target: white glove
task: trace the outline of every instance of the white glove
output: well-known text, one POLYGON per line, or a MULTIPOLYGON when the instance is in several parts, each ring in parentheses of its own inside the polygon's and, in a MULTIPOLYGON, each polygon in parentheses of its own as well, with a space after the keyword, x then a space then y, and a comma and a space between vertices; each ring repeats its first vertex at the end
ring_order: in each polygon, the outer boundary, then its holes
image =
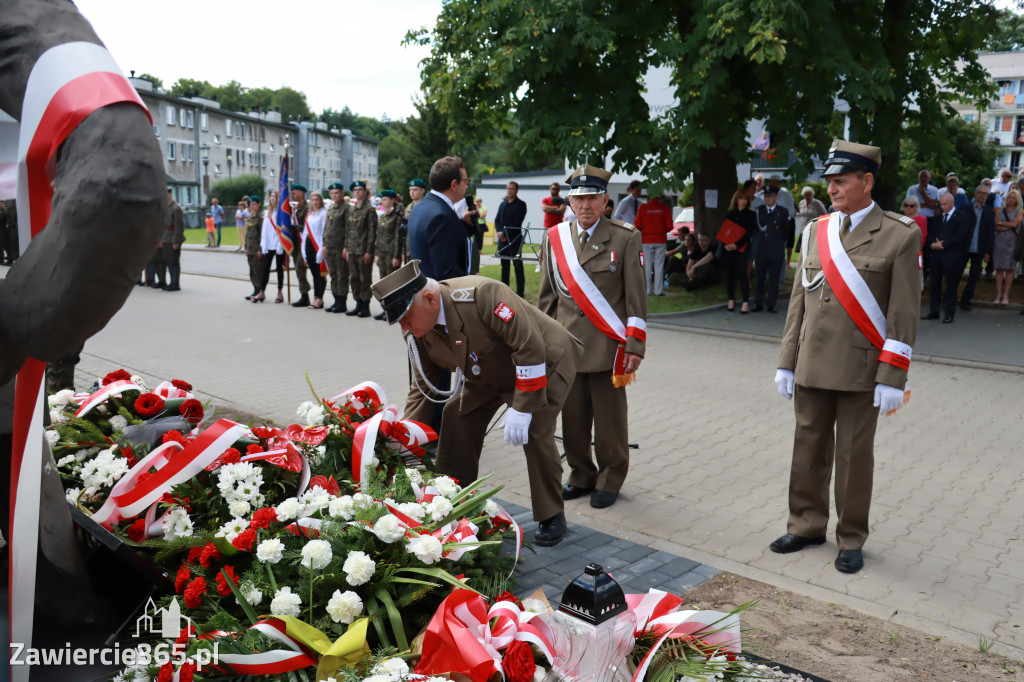
POLYGON ((317 253, 316 262, 318 265, 324 262, 325 256, 325 249, 321 248, 317 253))
POLYGON ((904 391, 896 388, 878 383, 875 387, 874 394, 874 406, 879 407, 879 411, 880 415, 884 415, 902 406, 904 402, 904 391))
POLYGON ((520 412, 510 407, 507 411, 503 420, 504 438, 505 444, 510 444, 518 447, 528 442, 528 432, 530 424, 532 420, 532 414, 520 412))
POLYGON ((794 387, 794 373, 790 370, 781 368, 777 370, 774 380, 778 391, 781 396, 787 400, 792 399, 794 387))

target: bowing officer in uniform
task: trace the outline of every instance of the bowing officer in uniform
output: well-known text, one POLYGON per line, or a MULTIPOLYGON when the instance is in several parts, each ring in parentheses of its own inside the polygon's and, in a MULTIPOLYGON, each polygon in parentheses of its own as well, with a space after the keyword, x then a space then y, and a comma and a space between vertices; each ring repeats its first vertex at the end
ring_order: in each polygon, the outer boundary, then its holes
POLYGON ((775 308, 781 283, 780 278, 784 270, 787 249, 792 249, 794 245, 794 227, 793 218, 785 207, 777 205, 779 187, 768 185, 764 191, 764 204, 757 207, 757 217, 759 232, 756 248, 755 265, 756 275, 755 306, 752 312, 759 312, 767 306, 768 313, 777 313, 775 308), (765 287, 767 277, 767 293, 765 287))
POLYGON ((435 402, 445 402, 436 465, 441 471, 454 476, 465 486, 477 479, 479 459, 488 422, 503 404, 509 406, 503 423, 505 443, 523 447, 526 456, 534 519, 540 522, 534 541, 543 547, 558 544, 567 532, 559 486, 562 469, 554 438, 556 421, 571 386, 583 351, 582 344, 556 322, 513 293, 508 286, 484 276, 466 276, 439 282, 424 276, 419 269, 419 261, 413 260, 373 285, 373 293, 382 306, 389 324, 399 323, 407 341, 414 376, 404 414, 407 418, 429 423, 435 402), (435 387, 441 371, 454 371, 453 388, 445 392, 435 387))
POLYGON ((829 511, 829 483, 835 466, 836 537, 839 551, 834 563, 837 570, 853 574, 863 567, 862 547, 868 535, 873 469, 873 442, 878 417, 902 407, 920 306, 918 263, 920 231, 913 219, 881 209, 870 196, 881 161, 880 148, 837 140, 832 143, 824 174, 835 211, 805 226, 802 254, 790 301, 775 381, 781 396, 795 401, 796 424, 790 480, 788 532, 769 545, 775 553, 788 553, 825 542, 829 511))
POLYGON ((562 414, 564 447, 571 474, 562 489, 563 499, 570 500, 590 493, 590 506, 603 509, 615 503, 629 467, 627 400, 625 386, 631 381, 645 353, 647 302, 640 232, 630 224, 604 217, 607 183, 611 176, 606 170, 582 165, 570 178, 569 203, 578 219, 548 229, 542 250, 539 307, 583 342, 586 350, 562 414), (596 464, 591 453, 592 432, 596 464))
POLYGON ((350 188, 354 197, 354 203, 347 209, 347 229, 344 256, 348 261, 352 294, 356 304, 354 309, 345 313, 347 316, 370 317, 369 301, 371 296, 372 268, 377 228, 377 214, 375 208, 369 200, 366 183, 361 180, 352 182, 350 188))
POLYGON ((343 313, 347 311, 347 301, 349 286, 349 269, 347 259, 343 257, 347 228, 346 222, 349 206, 344 197, 344 189, 341 183, 335 182, 328 186, 329 195, 333 205, 328 210, 323 238, 325 253, 325 259, 328 269, 334 303, 325 309, 328 313, 343 313))

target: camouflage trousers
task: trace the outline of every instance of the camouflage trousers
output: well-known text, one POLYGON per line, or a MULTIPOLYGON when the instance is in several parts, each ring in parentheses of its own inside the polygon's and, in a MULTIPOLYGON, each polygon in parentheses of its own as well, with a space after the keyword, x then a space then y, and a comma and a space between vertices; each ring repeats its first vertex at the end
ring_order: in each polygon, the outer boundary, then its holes
POLYGON ((325 258, 330 276, 330 285, 332 294, 339 302, 345 302, 348 296, 349 286, 349 262, 342 257, 340 249, 336 251, 328 249, 325 258))
POLYGON ((369 302, 371 298, 372 270, 372 258, 370 263, 363 263, 363 254, 350 254, 348 263, 350 276, 350 282, 353 299, 357 301, 369 302))

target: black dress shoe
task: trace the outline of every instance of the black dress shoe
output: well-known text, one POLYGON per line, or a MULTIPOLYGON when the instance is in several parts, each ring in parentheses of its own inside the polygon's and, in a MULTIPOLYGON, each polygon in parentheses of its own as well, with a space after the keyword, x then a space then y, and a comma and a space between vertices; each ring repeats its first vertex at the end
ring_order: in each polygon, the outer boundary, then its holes
POLYGON ((606 508, 614 504, 618 496, 618 492, 610 492, 595 490, 591 495, 590 502, 590 506, 597 509, 606 508))
POLYGON ((942 323, 947 324, 953 323, 954 321, 954 316, 952 315, 947 315, 942 319, 942 323))
POLYGON ((840 550, 834 563, 837 570, 844 573, 855 573, 862 569, 864 565, 862 550, 840 550))
POLYGON ((920 319, 925 320, 935 320, 940 318, 939 312, 929 312, 928 314, 922 315, 920 319))
POLYGON ((773 314, 777 314, 778 311, 773 307, 768 307, 767 310, 768 312, 773 314))
POLYGON ((563 500, 569 500, 576 499, 584 495, 592 492, 594 488, 584 488, 569 484, 563 484, 561 496, 563 500))
POLYGON ((560 512, 556 515, 546 520, 540 522, 537 530, 535 534, 535 544, 545 547, 557 545, 564 537, 567 530, 567 526, 564 512, 560 512))
POLYGON ((758 304, 753 307, 752 312, 760 312, 764 310, 764 309, 763 305, 759 304, 758 304))
POLYGON ((972 310, 972 308, 969 302, 961 302, 959 306, 961 310, 966 311, 968 312, 972 310))
POLYGON ((808 538, 788 533, 780 537, 770 544, 769 548, 775 553, 786 554, 802 550, 808 546, 825 544, 826 536, 821 536, 808 538))
POLYGON ((180 286, 176 285, 170 285, 166 287, 165 286, 165 291, 180 291, 180 286))
POLYGON ((307 307, 311 304, 307 294, 302 294, 296 301, 291 304, 291 307, 295 307, 298 308, 303 307, 307 307))

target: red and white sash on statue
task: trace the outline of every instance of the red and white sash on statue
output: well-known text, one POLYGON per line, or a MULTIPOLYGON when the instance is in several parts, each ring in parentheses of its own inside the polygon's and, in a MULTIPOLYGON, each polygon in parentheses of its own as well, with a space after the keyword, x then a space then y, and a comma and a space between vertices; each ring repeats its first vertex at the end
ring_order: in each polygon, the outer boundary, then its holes
MULTIPOLYGON (((43 53, 33 67, 27 83, 17 141, 17 168, 16 193, 21 245, 25 245, 47 225, 50 216, 56 151, 72 131, 91 113, 102 107, 121 102, 136 103, 149 114, 134 88, 124 77, 108 51, 102 46, 86 42, 73 42, 56 46, 43 53)), ((40 475, 43 459, 43 440, 44 362, 30 357, 19 372, 16 383, 11 487, 10 571, 9 578, 11 642, 30 646, 32 632, 40 501, 40 475)), ((29 666, 12 667, 12 680, 28 679, 29 666)), ((9 145, 0 151, 0 163, 10 156, 9 145)), ((9 176, 9 167, 2 167, 3 177, 9 176)), ((0 144, 11 139, 0 135, 0 144)))
POLYGON ((624 351, 627 337, 632 337, 642 341, 646 341, 646 320, 638 317, 629 317, 624 325, 598 288, 589 277, 579 262, 569 222, 563 222, 551 228, 547 232, 552 254, 558 267, 558 273, 573 299, 589 320, 604 334, 619 343, 614 362, 613 379, 617 386, 623 386, 632 381, 633 374, 626 376, 624 370, 624 351))
POLYGON ((912 353, 912 347, 897 340, 886 338, 886 318, 865 281, 852 263, 841 242, 840 235, 840 218, 838 212, 818 219, 817 247, 824 274, 837 299, 859 329, 880 352, 878 360, 904 370, 909 370, 912 353))

